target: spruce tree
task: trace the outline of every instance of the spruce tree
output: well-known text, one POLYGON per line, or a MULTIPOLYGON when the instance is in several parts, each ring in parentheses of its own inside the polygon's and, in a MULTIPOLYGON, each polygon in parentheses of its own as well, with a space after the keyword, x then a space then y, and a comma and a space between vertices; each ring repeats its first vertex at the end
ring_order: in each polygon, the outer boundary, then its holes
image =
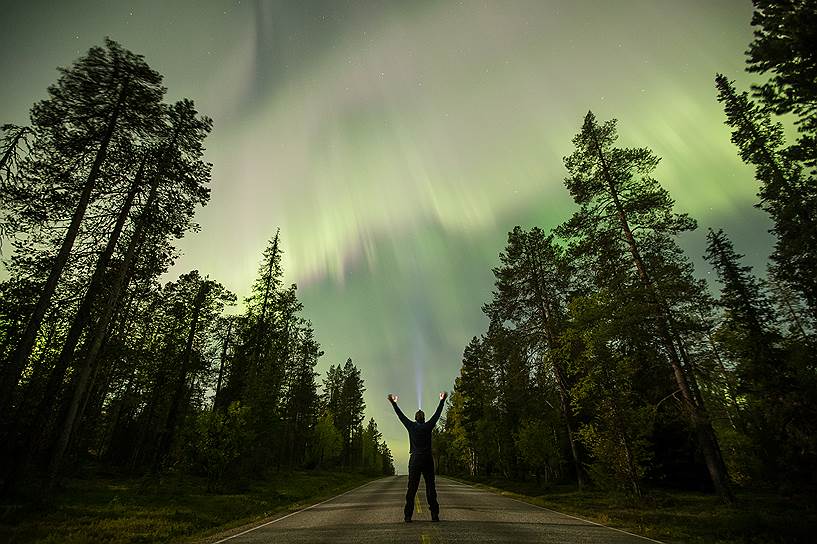
POLYGON ((352 463, 352 443, 354 434, 359 428, 364 418, 365 403, 363 399, 363 394, 365 390, 360 370, 353 363, 349 357, 342 369, 342 382, 339 393, 337 412, 335 416, 335 422, 341 434, 343 443, 342 456, 344 465, 349 467, 352 463))
POLYGON ((722 286, 719 304, 728 312, 727 319, 745 332, 746 340, 750 344, 749 351, 761 358, 773 357, 774 342, 779 341, 779 335, 775 329, 776 319, 766 292, 759 281, 752 273, 751 267, 740 265, 739 261, 743 256, 736 253, 730 240, 722 230, 714 231, 710 228, 707 234, 707 249, 705 257, 712 265, 722 286))
POLYGON ((817 63, 817 6, 813 0, 795 0, 783 2, 771 0, 753 0, 754 9, 751 26, 755 27, 754 38, 747 51, 748 71, 768 76, 768 81, 754 87, 755 94, 778 115, 793 114, 801 136, 792 151, 794 155, 813 169, 817 163, 817 63))
POLYGON ((721 287, 720 305, 724 311, 723 319, 714 336, 735 364, 738 378, 738 391, 745 401, 746 422, 741 426, 751 438, 765 471, 764 477, 769 481, 793 480, 800 477, 813 455, 805 453, 814 450, 815 415, 812 400, 817 393, 814 375, 808 360, 802 361, 799 347, 803 341, 787 342, 776 326, 777 320, 765 284, 753 276, 751 267, 740 264, 741 255, 735 252, 732 243, 722 230, 716 231, 709 230, 706 258, 716 271, 721 287))
POLYGON ((451 406, 457 400, 457 408, 450 414, 457 417, 457 422, 464 432, 464 437, 470 446, 469 462, 472 475, 479 475, 483 469, 489 469, 492 438, 487 432, 485 422, 493 416, 491 409, 495 391, 493 375, 487 356, 484 338, 473 337, 464 350, 459 377, 455 386, 456 399, 452 395, 451 406))
POLYGON ((283 404, 284 434, 288 446, 287 459, 287 466, 296 466, 305 459, 309 438, 309 431, 313 427, 318 416, 318 402, 315 366, 323 353, 314 335, 310 321, 299 319, 295 325, 296 344, 292 353, 292 362, 289 366, 287 387, 283 404))
POLYGON ((783 129, 781 124, 772 121, 768 111, 753 103, 746 92, 738 93, 732 83, 720 74, 715 77, 719 101, 723 103, 726 116, 726 124, 732 128, 732 141, 737 147, 743 161, 755 167, 755 176, 760 185, 758 195, 760 199, 759 206, 769 214, 773 222, 773 231, 777 239, 772 259, 777 264, 779 277, 794 287, 804 299, 810 308, 812 319, 817 319, 817 278, 813 272, 817 269, 817 229, 814 212, 817 208, 817 186, 805 177, 801 166, 784 147, 783 129))

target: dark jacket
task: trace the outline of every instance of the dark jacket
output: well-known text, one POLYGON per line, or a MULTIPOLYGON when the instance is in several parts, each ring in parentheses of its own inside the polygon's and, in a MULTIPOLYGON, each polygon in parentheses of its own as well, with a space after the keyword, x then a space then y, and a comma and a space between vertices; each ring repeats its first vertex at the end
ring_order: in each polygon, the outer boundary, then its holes
POLYGON ((397 415, 409 433, 410 445, 410 454, 431 454, 432 430, 439 419, 446 399, 442 399, 432 417, 426 422, 420 423, 408 419, 402 412, 395 402, 391 403, 397 415))

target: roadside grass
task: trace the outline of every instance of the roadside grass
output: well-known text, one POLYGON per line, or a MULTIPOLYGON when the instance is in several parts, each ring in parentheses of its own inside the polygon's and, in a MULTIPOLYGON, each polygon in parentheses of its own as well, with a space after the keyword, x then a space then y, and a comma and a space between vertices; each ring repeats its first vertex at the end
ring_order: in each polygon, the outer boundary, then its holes
POLYGON ((805 493, 781 495, 763 491, 738 490, 736 494, 737 502, 732 505, 723 504, 716 496, 702 493, 653 489, 641 500, 625 494, 594 490, 579 493, 572 487, 561 486, 539 487, 533 482, 515 482, 500 480, 475 481, 459 480, 466 483, 526 502, 671 544, 680 543, 702 544, 706 543, 727 544, 808 543, 817 542, 817 499, 805 493))
POLYGON ((372 476, 357 473, 305 471, 275 474, 266 479, 248 482, 225 494, 207 493, 205 479, 182 475, 173 475, 160 478, 106 478, 70 479, 47 501, 34 501, 19 498, 0 501, 0 542, 12 544, 34 543, 53 544, 83 544, 88 543, 125 544, 155 542, 191 542, 263 519, 282 511, 293 510, 330 497, 374 479, 372 476))

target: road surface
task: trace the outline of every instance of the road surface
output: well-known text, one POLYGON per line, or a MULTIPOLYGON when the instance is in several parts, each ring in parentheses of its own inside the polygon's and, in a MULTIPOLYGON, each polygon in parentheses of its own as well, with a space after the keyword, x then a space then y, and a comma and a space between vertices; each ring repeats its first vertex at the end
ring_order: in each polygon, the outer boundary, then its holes
POLYGON ((438 497, 441 507, 441 523, 432 523, 425 499, 424 483, 420 485, 413 523, 403 523, 403 507, 406 485, 406 475, 380 479, 303 510, 286 515, 215 542, 227 544, 356 543, 469 543, 583 543, 642 544, 655 541, 592 523, 495 494, 443 478, 437 478, 438 497))

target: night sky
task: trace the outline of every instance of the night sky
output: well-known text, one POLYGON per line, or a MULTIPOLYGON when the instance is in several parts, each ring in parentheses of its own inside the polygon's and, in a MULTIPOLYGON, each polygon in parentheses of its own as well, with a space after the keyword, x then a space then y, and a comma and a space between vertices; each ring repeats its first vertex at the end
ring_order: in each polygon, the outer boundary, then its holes
POLYGON ((211 202, 196 215, 202 230, 178 242, 183 255, 167 279, 196 268, 246 297, 267 240, 281 226, 288 282, 295 282, 325 351, 318 370, 351 357, 364 372, 367 414, 375 417, 403 472, 408 453, 405 433, 384 399, 388 392, 399 393, 404 410, 434 409, 437 391, 452 389, 464 345, 487 326, 479 307, 489 299, 496 257, 513 225, 552 227, 567 218, 575 208, 563 184, 565 156, 588 108, 601 119, 618 118, 622 145, 647 146, 663 158, 656 175, 684 210, 700 221, 700 230, 681 239, 702 277, 709 273, 701 258, 706 227, 724 228, 750 263, 763 271, 771 244, 766 217, 752 207, 757 189, 750 170, 739 161, 714 92, 713 75, 719 71, 747 87, 743 53, 751 40, 750 1, 486 1, 256 2, 152 1, 2 1, 0 27, 0 122, 26 123, 30 107, 57 77, 56 66, 67 65, 108 36, 137 53, 165 77, 169 101, 189 96, 216 124, 207 142, 207 159, 214 164, 211 202))

